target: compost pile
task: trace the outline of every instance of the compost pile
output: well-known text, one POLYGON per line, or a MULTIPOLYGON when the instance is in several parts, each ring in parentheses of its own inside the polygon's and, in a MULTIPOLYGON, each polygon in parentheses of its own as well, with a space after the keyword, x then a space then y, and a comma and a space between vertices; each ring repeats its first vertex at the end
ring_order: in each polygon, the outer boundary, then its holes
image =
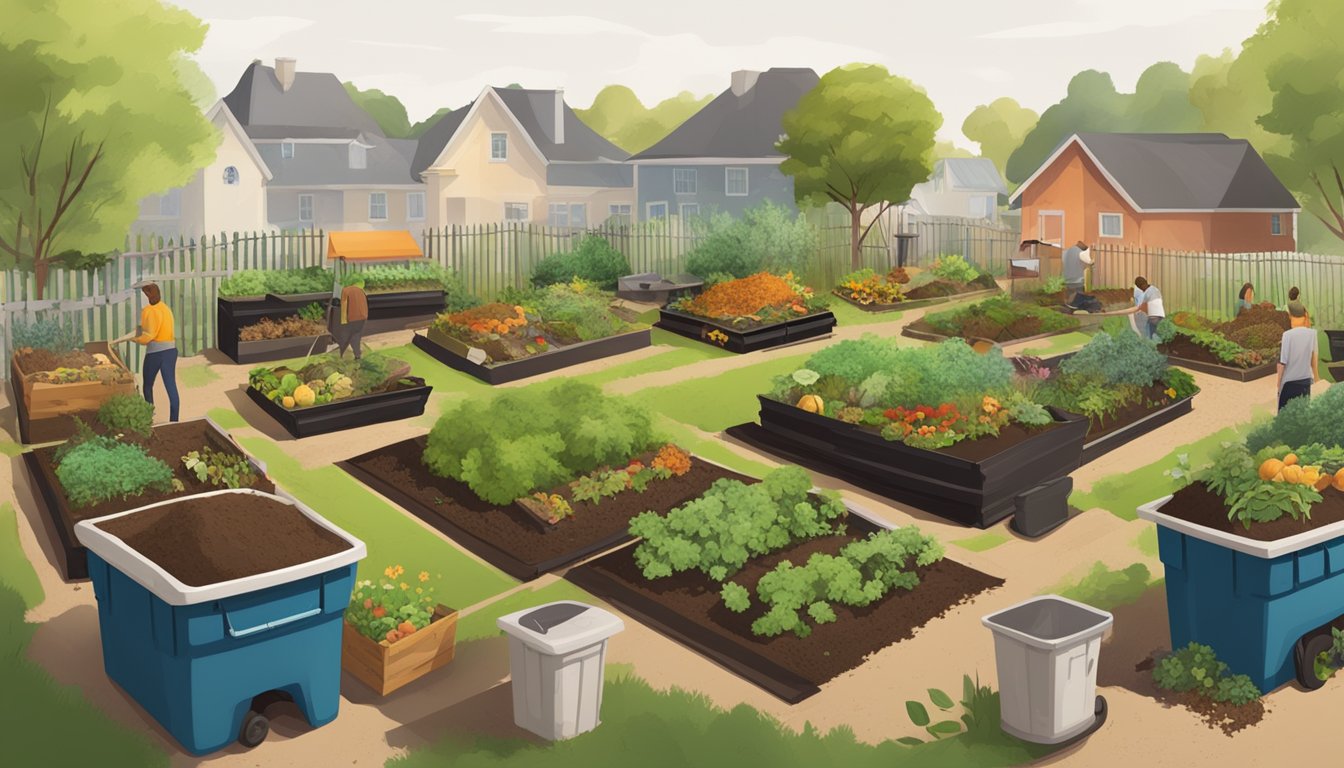
POLYGON ((1015 301, 1005 296, 998 296, 965 307, 929 315, 910 325, 913 329, 945 336, 957 336, 965 338, 980 338, 1003 342, 1045 334, 1076 329, 1079 323, 1075 318, 1031 304, 1015 301))
POLYGON ((312 320, 297 316, 293 316, 275 320, 265 318, 254 324, 241 328, 239 332, 239 340, 246 342, 321 335, 327 332, 326 326, 319 320, 312 320))
POLYGON ((294 506, 267 497, 228 493, 209 496, 197 496, 99 523, 96 527, 122 540, 125 544, 188 586, 199 587, 265 573, 314 561, 350 549, 350 543, 307 517, 294 506))
POLYGON ((134 378, 127 369, 113 363, 107 355, 100 353, 91 354, 82 350, 73 350, 57 352, 42 348, 23 347, 16 352, 16 361, 19 368, 26 373, 28 379, 33 382, 59 384, 92 381, 102 381, 110 384, 130 381, 134 378))

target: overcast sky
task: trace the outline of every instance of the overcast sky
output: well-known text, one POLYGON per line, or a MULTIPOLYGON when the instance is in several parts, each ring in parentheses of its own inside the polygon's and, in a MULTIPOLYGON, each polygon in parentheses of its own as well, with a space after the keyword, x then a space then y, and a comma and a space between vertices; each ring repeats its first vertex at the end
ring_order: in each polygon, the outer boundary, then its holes
POLYGON ((1157 61, 1170 59, 1188 70, 1198 55, 1238 48, 1265 18, 1265 0, 848 0, 842 2, 733 0, 684 0, 646 4, 590 0, 514 0, 508 3, 454 0, 172 0, 211 24, 198 59, 222 96, 230 91, 250 60, 296 57, 299 71, 327 71, 362 88, 378 88, 401 98, 414 122, 442 106, 456 107, 471 101, 484 86, 517 82, 528 88, 564 88, 570 106, 587 107, 601 87, 614 82, 630 86, 647 105, 687 89, 699 95, 725 90, 731 70, 807 66, 820 73, 849 62, 877 62, 925 87, 945 118, 940 137, 974 148, 960 133, 961 120, 976 106, 1008 94, 1038 112, 1061 98, 1071 76, 1088 67, 1110 72, 1121 90, 1130 90, 1142 69, 1157 61))

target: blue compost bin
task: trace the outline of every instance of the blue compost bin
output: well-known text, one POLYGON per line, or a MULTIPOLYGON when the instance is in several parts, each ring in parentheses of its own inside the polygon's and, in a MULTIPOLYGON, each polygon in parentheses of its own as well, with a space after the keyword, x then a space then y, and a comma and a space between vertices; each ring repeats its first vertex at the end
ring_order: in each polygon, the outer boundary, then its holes
POLYGON ((1164 567, 1172 648, 1178 649, 1192 642, 1210 646, 1232 673, 1247 674, 1264 694, 1295 678, 1294 646, 1299 639, 1319 632, 1344 613, 1344 529, 1336 524, 1275 541, 1261 541, 1213 530, 1159 512, 1170 496, 1139 508, 1139 516, 1157 523, 1159 555, 1164 567))
POLYGON ((339 706, 343 614, 351 596, 358 561, 366 554, 364 545, 289 498, 247 490, 213 492, 257 494, 297 505, 304 513, 352 543, 351 549, 318 561, 206 587, 173 589, 171 576, 93 525, 134 511, 79 523, 80 539, 88 549, 89 570, 97 601, 105 672, 193 755, 205 755, 237 740, 255 697, 281 692, 293 700, 313 728, 334 720, 339 706))

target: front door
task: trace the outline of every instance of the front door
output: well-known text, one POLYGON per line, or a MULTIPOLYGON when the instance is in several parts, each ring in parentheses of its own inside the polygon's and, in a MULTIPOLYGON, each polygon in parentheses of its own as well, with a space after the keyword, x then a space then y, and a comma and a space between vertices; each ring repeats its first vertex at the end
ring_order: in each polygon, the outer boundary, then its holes
POLYGON ((1038 215, 1038 232, 1037 239, 1056 246, 1062 248, 1064 240, 1064 211, 1040 211, 1038 215))

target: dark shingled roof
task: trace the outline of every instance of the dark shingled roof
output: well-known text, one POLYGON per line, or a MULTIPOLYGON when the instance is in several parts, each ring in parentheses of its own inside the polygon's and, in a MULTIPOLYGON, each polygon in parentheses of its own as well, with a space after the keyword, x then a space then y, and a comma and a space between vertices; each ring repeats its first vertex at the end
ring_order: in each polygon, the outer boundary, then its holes
MULTIPOLYGON (((623 161, 630 155, 599 135, 578 117, 568 105, 564 105, 564 142, 557 145, 554 134, 554 117, 555 91, 508 88, 491 88, 516 119, 547 161, 589 162, 602 161, 623 161)), ((419 142, 411 169, 411 175, 416 181, 441 153, 466 117, 474 103, 446 114, 426 130, 419 142)))
POLYGON ((734 94, 730 87, 659 142, 633 157, 635 161, 648 159, 705 157, 752 158, 781 156, 775 146, 782 132, 782 116, 796 106, 801 97, 818 84, 819 78, 813 70, 805 68, 772 68, 759 75, 754 85, 740 96, 734 94))
POLYGON ((1079 140, 1137 205, 1144 210, 1179 209, 1207 210, 1230 209, 1297 209, 1299 204, 1248 142, 1217 133, 1168 134, 1154 133, 1079 133, 1079 140))
POLYGON ((237 85, 223 100, 252 138, 353 138, 350 132, 382 135, 377 123, 352 100, 337 77, 330 73, 296 72, 294 81, 289 91, 283 91, 273 68, 254 61, 244 72, 237 85))

